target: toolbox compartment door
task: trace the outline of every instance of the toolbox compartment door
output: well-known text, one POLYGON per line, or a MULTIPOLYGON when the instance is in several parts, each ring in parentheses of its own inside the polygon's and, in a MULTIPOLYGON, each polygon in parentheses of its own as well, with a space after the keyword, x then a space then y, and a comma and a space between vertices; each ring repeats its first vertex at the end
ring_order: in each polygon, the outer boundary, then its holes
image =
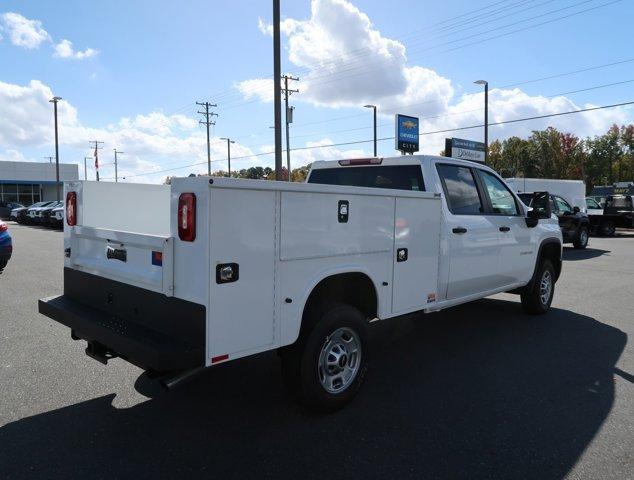
POLYGON ((174 288, 173 283, 173 237, 142 234, 74 225, 70 232, 70 250, 66 248, 67 266, 71 268, 150 290, 172 296, 174 288))

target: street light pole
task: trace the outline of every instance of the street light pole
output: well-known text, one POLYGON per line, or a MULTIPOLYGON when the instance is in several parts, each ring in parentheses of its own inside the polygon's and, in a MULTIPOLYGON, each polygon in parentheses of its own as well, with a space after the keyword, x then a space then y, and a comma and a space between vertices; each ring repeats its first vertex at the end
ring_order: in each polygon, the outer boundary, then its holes
POLYGON ((231 140, 230 139, 225 137, 221 137, 220 139, 222 140, 226 140, 227 142, 227 148, 228 168, 228 176, 231 177, 231 156, 230 145, 236 142, 231 140))
POLYGON ((485 164, 488 163, 488 81, 484 80, 477 80, 474 84, 484 85, 484 104, 485 102, 484 109, 484 132, 485 154, 485 164))
POLYGON ((118 159, 117 155, 125 152, 118 151, 115 147, 114 152, 114 157, 115 163, 114 161, 115 169, 115 183, 119 182, 118 181, 118 159))
POLYGON ((56 96, 48 101, 54 104, 54 118, 55 140, 55 147, 56 169, 56 198, 59 202, 61 197, 60 191, 59 174, 59 159, 58 136, 58 130, 57 107, 58 102, 62 97, 56 96))
POLYGON ((365 108, 372 108, 373 110, 373 128, 374 148, 374 157, 377 157, 377 109, 376 105, 364 105, 365 108))
POLYGON ((86 160, 88 159, 92 159, 92 157, 84 157, 84 164, 85 176, 85 180, 87 180, 87 165, 86 160))

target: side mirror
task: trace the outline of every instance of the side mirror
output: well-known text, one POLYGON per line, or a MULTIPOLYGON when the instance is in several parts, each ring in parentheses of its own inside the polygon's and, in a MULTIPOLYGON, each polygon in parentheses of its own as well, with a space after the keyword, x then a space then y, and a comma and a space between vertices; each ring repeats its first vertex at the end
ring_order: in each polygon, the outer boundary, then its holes
POLYGON ((573 212, 576 214, 580 212, 580 208, 578 206, 574 206, 573 208, 573 212))
POLYGON ((530 204, 532 208, 529 211, 527 216, 525 219, 527 227, 532 228, 537 227, 539 219, 549 219, 551 215, 550 201, 548 192, 534 192, 530 204))

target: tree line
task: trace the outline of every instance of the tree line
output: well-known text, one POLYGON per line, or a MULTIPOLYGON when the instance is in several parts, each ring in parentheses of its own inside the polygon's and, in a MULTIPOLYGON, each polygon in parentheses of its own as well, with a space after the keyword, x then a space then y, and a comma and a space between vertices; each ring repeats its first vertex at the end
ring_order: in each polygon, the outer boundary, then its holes
MULTIPOLYGON (((564 133, 552 127, 534 131, 526 140, 515 135, 505 140, 495 140, 489 146, 488 165, 506 178, 512 177, 566 179, 577 179, 585 181, 588 194, 596 185, 609 185, 621 181, 634 181, 634 124, 620 126, 612 125, 605 134, 582 139, 571 133, 564 133)), ((232 171, 231 178, 237 178, 268 180, 275 180, 275 171, 269 167, 254 166, 249 168, 232 171)), ((310 169, 309 164, 292 170, 290 179, 294 182, 304 182, 310 169)), ((217 177, 229 177, 227 171, 219 170, 211 174, 217 177)), ((282 178, 288 181, 288 170, 283 166, 282 178)), ((165 183, 171 183, 171 177, 166 177, 165 183)))
POLYGON ((545 178, 564 179, 584 179, 588 193, 596 185, 609 185, 621 181, 634 181, 634 124, 619 126, 613 125, 605 134, 581 139, 574 134, 561 132, 552 127, 534 132, 526 139, 514 136, 502 141, 496 140, 489 145, 488 165, 505 177, 545 178))

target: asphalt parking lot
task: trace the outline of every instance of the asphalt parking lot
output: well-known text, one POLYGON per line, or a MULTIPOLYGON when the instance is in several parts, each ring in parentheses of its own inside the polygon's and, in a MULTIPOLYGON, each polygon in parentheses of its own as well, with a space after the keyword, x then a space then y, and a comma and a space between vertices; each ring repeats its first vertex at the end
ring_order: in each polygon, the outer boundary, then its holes
POLYGON ((117 359, 104 366, 83 354, 84 343, 71 341, 69 330, 37 313, 37 299, 62 292, 62 232, 10 224, 15 253, 0 279, 0 479, 39 478, 281 478, 440 478, 633 479, 634 425, 634 356, 627 338, 634 333, 634 233, 619 232, 617 238, 592 238, 586 251, 565 250, 565 263, 550 313, 537 318, 522 314, 517 296, 501 295, 432 315, 403 318, 373 326, 374 353, 367 383, 353 405, 329 417, 312 415, 299 408, 283 392, 276 354, 262 355, 215 367, 176 391, 164 393, 134 366, 117 359))

